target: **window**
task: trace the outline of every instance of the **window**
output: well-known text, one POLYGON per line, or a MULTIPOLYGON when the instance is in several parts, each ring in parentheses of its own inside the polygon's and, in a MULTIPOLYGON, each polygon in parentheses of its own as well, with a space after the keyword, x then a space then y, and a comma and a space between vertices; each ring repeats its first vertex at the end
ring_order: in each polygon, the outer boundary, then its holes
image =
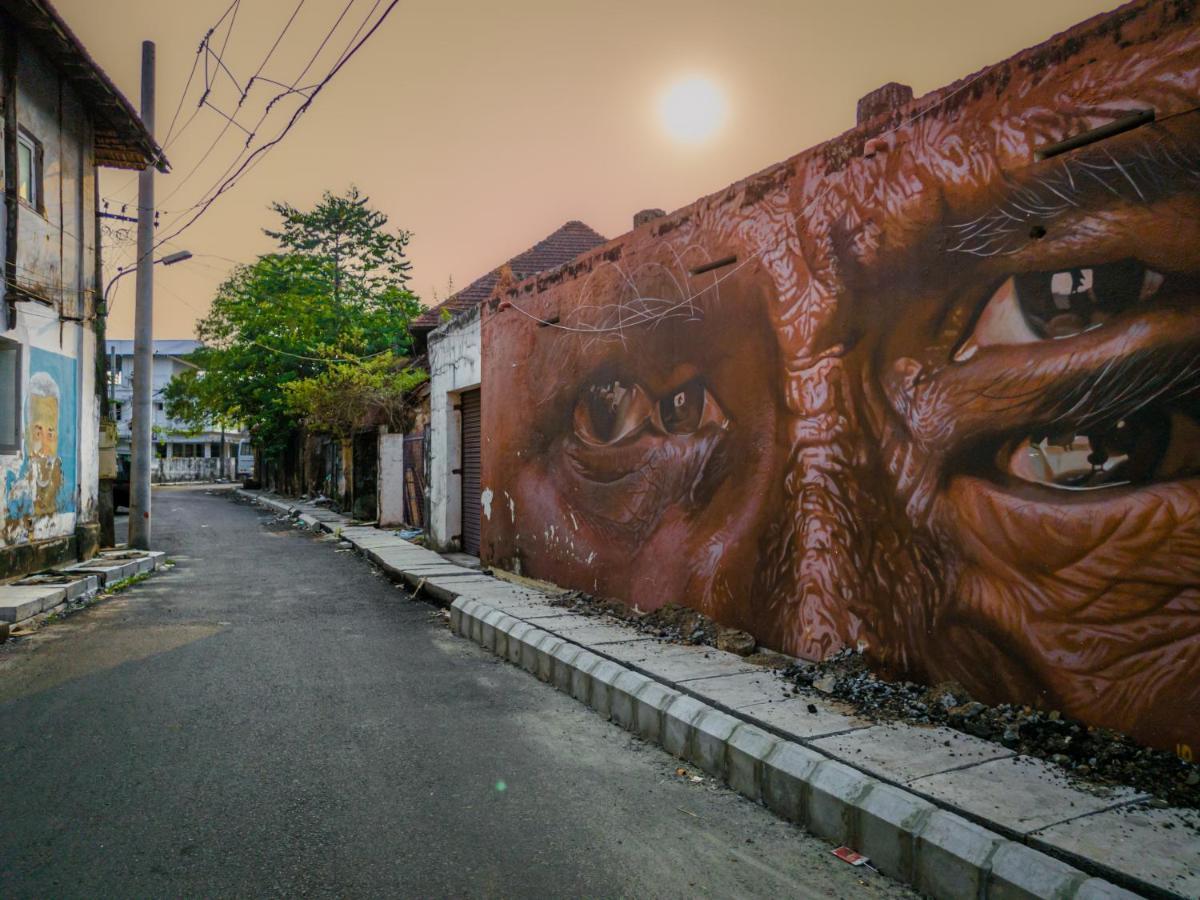
POLYGON ((20 374, 21 345, 13 341, 0 338, 0 453, 10 454, 18 452, 20 441, 19 426, 21 405, 20 374))
POLYGON ((113 403, 113 419, 118 422, 122 420, 123 407, 123 403, 113 403))
POLYGON ((166 452, 167 446, 165 443, 159 442, 155 446, 156 458, 162 459, 166 457, 166 452))
POLYGON ((44 214, 43 177, 43 153, 41 143, 23 128, 18 134, 18 195, 20 200, 44 214))

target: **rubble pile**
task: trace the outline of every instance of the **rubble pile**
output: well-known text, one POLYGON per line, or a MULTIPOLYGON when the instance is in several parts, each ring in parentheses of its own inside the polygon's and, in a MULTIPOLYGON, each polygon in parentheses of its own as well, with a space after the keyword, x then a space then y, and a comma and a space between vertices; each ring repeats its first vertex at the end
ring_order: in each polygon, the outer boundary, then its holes
POLYGON ((902 720, 918 724, 941 725, 1006 746, 1021 754, 1037 757, 1062 767, 1073 776, 1093 782, 1124 785, 1148 792, 1172 805, 1200 808, 1200 768, 1169 752, 1144 747, 1120 732, 1089 726, 1055 711, 1010 704, 991 706, 973 700, 961 686, 951 683, 927 686, 905 681, 888 681, 871 672, 862 654, 847 649, 819 664, 796 664, 783 671, 784 676, 800 687, 811 688, 854 705, 860 713, 876 720, 902 720))
POLYGON ((668 604, 650 612, 643 612, 618 601, 596 598, 578 591, 567 591, 553 597, 550 602, 580 615, 591 616, 607 615, 617 619, 648 635, 672 642, 717 647, 722 633, 733 629, 724 629, 708 617, 690 608, 673 604, 668 604))
POLYGON ((919 725, 942 725, 1011 748, 1014 752, 1046 760, 1063 768, 1070 776, 1094 783, 1124 785, 1147 792, 1165 804, 1200 809, 1200 767, 1171 753, 1146 747, 1120 732, 1092 727, 1054 711, 1009 704, 988 706, 973 699, 962 686, 951 683, 928 686, 906 681, 885 679, 871 671, 863 654, 849 648, 818 664, 801 663, 757 648, 750 634, 723 627, 695 609, 669 604, 647 613, 618 601, 593 597, 580 591, 564 591, 549 602, 579 615, 612 617, 652 637, 676 643, 710 646, 748 656, 748 661, 776 669, 798 691, 809 688, 853 705, 859 714, 877 721, 900 720, 919 725))

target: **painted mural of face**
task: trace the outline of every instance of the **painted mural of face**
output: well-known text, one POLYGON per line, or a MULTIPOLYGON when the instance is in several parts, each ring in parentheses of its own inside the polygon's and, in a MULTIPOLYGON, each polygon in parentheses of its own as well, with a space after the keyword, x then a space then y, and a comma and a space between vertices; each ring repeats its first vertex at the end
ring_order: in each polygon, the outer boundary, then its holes
MULTIPOLYGON (((855 399, 832 410, 845 426, 825 445, 822 470, 834 488, 811 503, 829 525, 823 541, 777 547, 771 595, 811 595, 827 640, 863 641, 889 670, 929 680, 956 679, 983 701, 1036 703, 1129 732, 1160 747, 1195 746, 1200 736, 1200 246, 1200 120, 1196 61, 1200 48, 1194 29, 1168 40, 1139 62, 1117 46, 1064 86, 1038 71, 1007 73, 1006 96, 1024 96, 1024 108, 976 101, 968 117, 929 117, 894 137, 877 155, 851 164, 808 220, 801 251, 816 286, 837 300, 836 310, 812 324, 816 348, 840 348, 823 392, 855 399), (1045 161, 1033 161, 1033 149, 1146 107, 1159 110, 1158 122, 1045 161), (833 593, 789 561, 815 561, 833 593), (1105 98, 1062 112, 1065 96, 1105 98), (1121 85, 1116 72, 1140 72, 1139 80, 1121 85)), ((808 622, 797 610, 790 646, 805 651, 808 622)), ((789 477, 810 481, 803 468, 789 477)))
MULTIPOLYGON (((523 364, 485 382, 485 397, 500 397, 526 411, 529 415, 496 417, 493 440, 513 449, 514 468, 494 504, 493 517, 542 523, 538 544, 551 552, 537 555, 538 571, 574 584, 586 568, 589 590, 608 596, 638 596, 643 609, 685 597, 695 605, 710 605, 706 598, 741 596, 750 590, 763 508, 771 505, 783 469, 762 458, 781 428, 777 346, 767 313, 770 281, 748 282, 734 295, 711 289, 689 303, 688 296, 715 279, 688 275, 709 257, 685 247, 682 254, 601 268, 583 289, 596 308, 574 320, 581 328, 538 329, 513 335, 512 354, 523 364), (519 377, 523 371, 553 371, 555 378, 530 381, 519 377), (654 327, 629 327, 633 320, 656 320, 654 327)), ((521 550, 513 546, 518 568, 521 550)))
POLYGON ((31 455, 46 459, 57 458, 58 452, 59 399, 55 396, 32 396, 30 402, 31 455))
POLYGON ((983 701, 1039 703, 1166 747, 1200 743, 1200 112, 1200 30, 1182 27, 1161 35, 1149 16, 1116 40, 1100 29, 1084 66, 1043 62, 997 69, 938 109, 873 143, 853 135, 701 202, 655 233, 639 232, 589 273, 540 290, 530 308, 559 328, 532 327, 508 314, 484 322, 484 428, 508 454, 484 475, 502 499, 484 536, 493 558, 550 580, 653 608, 665 602, 687 603, 780 649, 812 658, 857 644, 893 675, 960 682, 983 701), (1033 149, 1145 108, 1157 110, 1158 122, 1041 163, 1033 149), (723 256, 738 260, 706 274, 690 273, 723 256))

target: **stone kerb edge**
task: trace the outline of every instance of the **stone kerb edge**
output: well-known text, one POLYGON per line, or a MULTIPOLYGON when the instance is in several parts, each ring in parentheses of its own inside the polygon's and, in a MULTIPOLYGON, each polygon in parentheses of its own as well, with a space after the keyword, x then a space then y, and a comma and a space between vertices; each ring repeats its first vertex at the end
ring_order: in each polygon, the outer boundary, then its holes
POLYGON ((851 846, 870 857, 882 873, 910 884, 935 898, 984 897, 1083 897, 1134 898, 1134 894, 1021 843, 1015 842, 901 789, 803 745, 779 737, 599 655, 469 597, 460 596, 451 603, 451 630, 502 656, 632 732, 726 781, 733 789, 826 840, 851 846))

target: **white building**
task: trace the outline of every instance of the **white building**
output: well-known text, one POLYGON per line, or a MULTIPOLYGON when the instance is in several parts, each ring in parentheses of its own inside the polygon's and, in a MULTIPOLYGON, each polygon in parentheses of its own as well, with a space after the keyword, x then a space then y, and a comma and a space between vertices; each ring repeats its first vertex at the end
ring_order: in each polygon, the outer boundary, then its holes
POLYGON ((0 579, 93 556, 100 536, 98 504, 100 387, 98 383, 97 332, 103 325, 98 209, 97 166, 140 170, 155 161, 165 172, 166 160, 129 103, 87 53, 61 17, 43 0, 0 1, 0 91, 4 182, 0 250, 5 276, 0 285, 0 483, 3 487, 0 526, 0 579))
MULTIPOLYGON (((518 280, 559 267, 607 240, 579 220, 571 220, 530 248, 414 320, 410 327, 418 339, 426 342, 429 374, 428 459, 427 481, 428 521, 424 523, 431 547, 460 550, 477 557, 480 553, 481 512, 488 499, 481 495, 481 464, 487 435, 481 434, 481 375, 482 371, 481 304, 491 296, 504 269, 518 280)), ((385 524, 396 517, 390 512, 401 504, 387 502, 389 497, 408 496, 407 466, 403 457, 385 444, 381 446, 379 479, 381 502, 380 521, 385 524)), ((400 437, 383 436, 395 446, 400 437)))
MULTIPOLYGON (((247 434, 240 430, 223 430, 211 425, 198 433, 185 423, 170 418, 166 413, 163 391, 175 375, 198 366, 188 358, 203 345, 194 340, 155 340, 153 345, 152 420, 155 454, 152 464, 152 481, 159 482, 210 480, 251 474, 247 469, 252 467, 247 434)), ((110 412, 118 427, 117 457, 129 457, 131 444, 134 353, 132 340, 108 340, 110 412)))

